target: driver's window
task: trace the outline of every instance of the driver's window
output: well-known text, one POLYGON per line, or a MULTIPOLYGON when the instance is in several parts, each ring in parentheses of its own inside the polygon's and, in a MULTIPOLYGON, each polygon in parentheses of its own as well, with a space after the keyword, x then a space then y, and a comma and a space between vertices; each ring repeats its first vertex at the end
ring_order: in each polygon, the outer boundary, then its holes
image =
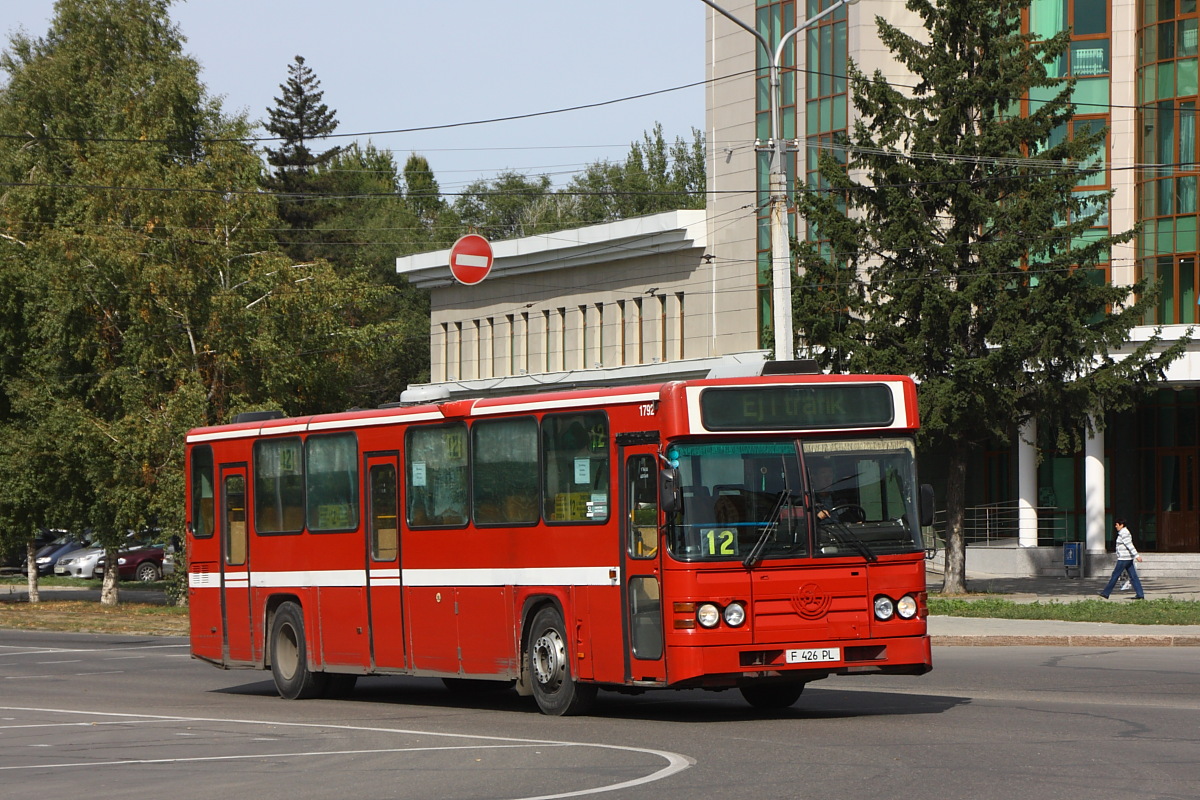
POLYGON ((655 458, 651 455, 636 455, 627 460, 627 481, 629 504, 629 553, 634 558, 652 558, 657 555, 658 545, 658 526, 659 510, 658 503, 655 458))

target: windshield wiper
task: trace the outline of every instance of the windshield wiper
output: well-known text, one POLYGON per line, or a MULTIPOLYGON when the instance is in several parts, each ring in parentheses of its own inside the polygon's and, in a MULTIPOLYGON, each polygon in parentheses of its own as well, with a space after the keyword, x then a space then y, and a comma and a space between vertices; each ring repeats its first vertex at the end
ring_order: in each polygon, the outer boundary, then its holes
POLYGON ((789 504, 792 493, 790 489, 783 489, 774 507, 765 522, 763 529, 754 545, 742 563, 748 569, 753 569, 761 560, 763 551, 769 537, 777 530, 782 511, 785 505, 789 504))
POLYGON ((844 523, 831 517, 830 517, 821 521, 827 528, 831 536, 841 545, 848 545, 862 556, 869 562, 877 561, 877 557, 869 545, 860 538, 844 523))

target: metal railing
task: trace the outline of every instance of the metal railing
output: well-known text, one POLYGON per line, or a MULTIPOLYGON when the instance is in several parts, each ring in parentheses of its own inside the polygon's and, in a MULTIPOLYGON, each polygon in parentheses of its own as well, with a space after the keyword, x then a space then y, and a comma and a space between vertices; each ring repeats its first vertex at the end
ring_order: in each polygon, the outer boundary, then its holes
MULTIPOLYGON (((968 507, 964 514, 964 539, 966 544, 999 545, 1015 545, 1021 536, 1021 523, 1018 503, 1013 501, 968 507)), ((1036 517, 1036 537, 1039 545, 1060 543, 1068 539, 1067 518, 1066 512, 1057 507, 1035 507, 1036 517)), ((944 509, 935 512, 933 526, 924 533, 927 541, 931 536, 939 548, 944 544, 946 532, 946 514, 944 509)), ((926 546, 932 546, 928 540, 926 546)))

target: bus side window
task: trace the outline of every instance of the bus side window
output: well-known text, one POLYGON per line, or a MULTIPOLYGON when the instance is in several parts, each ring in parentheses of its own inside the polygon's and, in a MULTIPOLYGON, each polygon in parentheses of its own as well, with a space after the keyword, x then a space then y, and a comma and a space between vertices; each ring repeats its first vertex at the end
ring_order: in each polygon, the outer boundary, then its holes
POLYGON ((199 445, 192 450, 191 477, 191 495, 192 501, 191 532, 195 538, 207 538, 213 536, 215 520, 214 495, 214 468, 212 448, 207 445, 199 445))
POLYGON ((467 523, 468 498, 466 426, 460 423, 446 425, 431 425, 411 428, 407 434, 407 464, 406 487, 407 516, 410 526, 461 526, 467 523))
POLYGON ((542 422, 543 466, 543 518, 552 522, 603 522, 609 518, 609 495, 606 479, 609 468, 609 435, 607 417, 603 412, 582 412, 578 413, 546 415, 542 422))
POLYGON ((627 481, 629 489, 630 517, 630 538, 629 547, 631 556, 635 558, 652 558, 657 555, 658 545, 658 524, 659 512, 657 492, 657 473, 654 455, 638 455, 630 458, 627 463, 627 481))
POLYGON ((372 559, 378 561, 394 561, 398 553, 398 541, 396 482, 396 472, 393 464, 378 464, 371 467, 370 474, 370 515, 372 559))
POLYGON ((224 532, 226 537, 225 560, 227 565, 239 566, 246 564, 247 552, 247 537, 245 497, 245 482, 242 475, 228 475, 225 480, 224 502, 225 506, 225 521, 224 532))
POLYGON ((472 426, 473 443, 471 453, 474 520, 478 524, 530 524, 538 521, 539 491, 538 430, 536 418, 532 417, 479 421, 472 426))
POLYGON ((298 533, 303 530, 305 510, 304 460, 302 442, 298 437, 258 440, 254 446, 254 520, 256 533, 298 533))

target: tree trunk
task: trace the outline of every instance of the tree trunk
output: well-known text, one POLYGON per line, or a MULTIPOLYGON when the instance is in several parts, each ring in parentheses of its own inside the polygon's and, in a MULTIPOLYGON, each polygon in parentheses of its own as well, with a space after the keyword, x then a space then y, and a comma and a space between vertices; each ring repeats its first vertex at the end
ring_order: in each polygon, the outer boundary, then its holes
POLYGON ((965 445, 955 443, 952 447, 949 459, 946 493, 946 534, 943 593, 948 594, 966 594, 964 521, 965 511, 965 480, 968 450, 965 445))
POLYGON ((28 572, 28 599, 30 603, 36 603, 40 602, 39 588, 39 575, 38 566, 36 562, 36 551, 33 540, 28 540, 26 547, 26 564, 28 572))
POLYGON ((102 605, 115 606, 119 603, 118 581, 119 571, 117 560, 117 550, 113 548, 106 548, 105 555, 105 568, 102 581, 100 600, 102 605))

